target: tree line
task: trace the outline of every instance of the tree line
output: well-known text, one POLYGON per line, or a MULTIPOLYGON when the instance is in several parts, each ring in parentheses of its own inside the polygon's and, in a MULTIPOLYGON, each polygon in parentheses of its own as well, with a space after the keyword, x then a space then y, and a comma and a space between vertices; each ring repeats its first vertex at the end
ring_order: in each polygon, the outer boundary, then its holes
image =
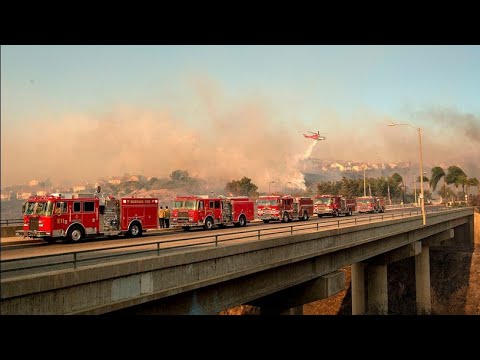
MULTIPOLYGON (((341 180, 335 181, 321 181, 316 183, 316 194, 325 194, 340 195, 348 197, 356 197, 365 195, 380 196, 391 199, 392 203, 398 203, 403 201, 404 203, 415 202, 415 187, 417 194, 417 200, 420 193, 420 182, 424 182, 424 192, 425 200, 428 201, 432 199, 432 194, 437 188, 438 183, 443 179, 444 181, 443 186, 438 191, 438 195, 441 197, 442 203, 455 200, 460 201, 464 201, 470 187, 477 187, 477 195, 474 200, 469 199, 469 202, 478 202, 480 198, 479 180, 474 177, 470 179, 460 167, 452 165, 445 170, 439 166, 436 166, 431 169, 431 176, 429 179, 426 175, 416 177, 414 185, 405 180, 399 173, 395 173, 387 177, 383 176, 376 178, 356 179, 348 178, 344 176, 341 180), (456 193, 449 187, 446 185, 454 185, 456 193), (461 185, 462 191, 458 190, 461 185)), ((239 180, 233 180, 227 183, 225 187, 226 192, 233 195, 255 197, 259 195, 257 186, 247 176, 239 180)), ((303 195, 316 195, 312 194, 304 193, 303 195)))

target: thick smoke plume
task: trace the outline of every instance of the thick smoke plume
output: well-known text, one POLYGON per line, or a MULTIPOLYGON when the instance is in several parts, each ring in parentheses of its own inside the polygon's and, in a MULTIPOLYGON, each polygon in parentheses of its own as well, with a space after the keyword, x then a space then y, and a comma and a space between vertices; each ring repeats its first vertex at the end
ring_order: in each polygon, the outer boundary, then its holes
MULTIPOLYGON (((329 133, 327 140, 319 142, 304 138, 301 133, 312 129, 297 119, 287 118, 273 103, 257 97, 239 102, 226 101, 215 89, 204 89, 197 103, 184 105, 195 108, 195 124, 188 115, 182 115, 174 109, 150 110, 122 107, 111 110, 108 115, 80 114, 66 116, 59 121, 40 118, 27 126, 8 123, 8 119, 2 119, 2 186, 24 183, 32 179, 51 179, 54 184, 94 182, 99 179, 126 174, 141 174, 147 176, 166 177, 175 170, 187 170, 190 175, 209 180, 213 186, 223 186, 230 181, 248 177, 263 191, 271 190, 281 192, 305 188, 305 181, 299 165, 300 161, 309 157, 320 159, 366 162, 396 162, 405 161, 418 162, 418 138, 415 130, 405 126, 387 127, 386 122, 406 122, 401 119, 386 118, 367 110, 360 110, 346 120, 334 112, 319 108, 320 117, 313 119, 320 131, 329 133)), ((432 123, 421 123, 423 134, 423 152, 425 164, 466 166, 467 176, 480 178, 478 162, 480 158, 479 133, 480 120, 477 116, 461 114, 450 110, 447 115, 431 111, 424 114, 432 123)))

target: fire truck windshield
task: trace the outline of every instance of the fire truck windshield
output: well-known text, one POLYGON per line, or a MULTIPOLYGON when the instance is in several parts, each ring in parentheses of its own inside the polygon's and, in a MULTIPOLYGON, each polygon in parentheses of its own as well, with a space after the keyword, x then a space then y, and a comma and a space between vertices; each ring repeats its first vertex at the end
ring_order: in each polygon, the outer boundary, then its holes
POLYGON ((38 202, 28 202, 26 206, 25 215, 36 215, 51 216, 52 214, 53 207, 53 203, 50 201, 42 201, 38 202))
POLYGON ((182 208, 191 209, 195 209, 196 202, 187 200, 183 201, 178 200, 174 202, 174 208, 182 208))
POLYGON ((264 206, 272 206, 277 205, 277 200, 273 199, 258 199, 257 201, 257 205, 264 206))
POLYGON ((332 203, 332 202, 331 198, 327 198, 323 197, 324 198, 319 198, 315 199, 314 205, 315 204, 324 204, 328 205, 332 203))

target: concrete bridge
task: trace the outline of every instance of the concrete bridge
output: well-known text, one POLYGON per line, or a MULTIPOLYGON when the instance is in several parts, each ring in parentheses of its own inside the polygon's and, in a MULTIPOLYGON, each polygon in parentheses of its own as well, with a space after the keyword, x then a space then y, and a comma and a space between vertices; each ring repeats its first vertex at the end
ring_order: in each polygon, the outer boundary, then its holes
POLYGON ((0 308, 2 314, 101 314, 110 313, 127 314, 217 314, 221 311, 242 304, 260 305, 263 314, 301 314, 301 305, 330 296, 344 289, 345 285, 344 273, 338 269, 352 264, 352 314, 388 314, 387 266, 406 257, 415 257, 417 314, 429 314, 431 310, 429 248, 439 246, 452 250, 458 249, 473 250, 473 227, 474 215, 472 207, 428 214, 427 225, 423 227, 421 215, 310 233, 293 235, 282 235, 278 238, 177 251, 161 255, 39 274, 3 279, 0 308))

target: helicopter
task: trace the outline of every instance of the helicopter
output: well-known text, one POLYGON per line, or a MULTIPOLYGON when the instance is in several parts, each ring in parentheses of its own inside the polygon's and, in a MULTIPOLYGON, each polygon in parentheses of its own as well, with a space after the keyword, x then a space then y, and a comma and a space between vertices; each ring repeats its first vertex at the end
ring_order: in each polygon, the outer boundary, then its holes
POLYGON ((306 138, 308 138, 313 139, 317 141, 326 140, 326 137, 322 135, 320 135, 319 131, 315 132, 308 131, 310 132, 307 132, 311 134, 312 135, 304 134, 302 135, 306 138))

